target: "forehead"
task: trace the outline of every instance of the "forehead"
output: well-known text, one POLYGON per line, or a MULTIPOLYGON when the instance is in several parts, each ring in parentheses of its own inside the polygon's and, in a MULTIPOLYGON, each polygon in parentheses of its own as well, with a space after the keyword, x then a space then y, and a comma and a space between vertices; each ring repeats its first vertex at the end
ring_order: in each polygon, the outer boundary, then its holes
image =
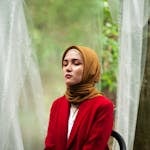
POLYGON ((82 59, 81 53, 76 49, 71 49, 67 51, 65 55, 64 59, 82 59))

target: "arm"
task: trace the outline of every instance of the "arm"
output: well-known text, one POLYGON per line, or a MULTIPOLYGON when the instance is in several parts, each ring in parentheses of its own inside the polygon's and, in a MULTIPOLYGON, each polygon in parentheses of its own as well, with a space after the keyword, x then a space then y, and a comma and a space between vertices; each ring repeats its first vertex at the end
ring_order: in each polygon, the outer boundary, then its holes
POLYGON ((55 104, 56 106, 55 101, 52 105, 51 109, 50 110, 49 121, 48 125, 47 134, 45 140, 45 146, 44 150, 49 150, 53 148, 54 147, 53 138, 54 125, 55 115, 55 104))
POLYGON ((83 150, 104 150, 106 149, 108 140, 111 134, 113 123, 113 105, 112 103, 108 103, 103 106, 99 108, 98 109, 95 116, 92 127, 89 134, 87 139, 83 147, 83 150))

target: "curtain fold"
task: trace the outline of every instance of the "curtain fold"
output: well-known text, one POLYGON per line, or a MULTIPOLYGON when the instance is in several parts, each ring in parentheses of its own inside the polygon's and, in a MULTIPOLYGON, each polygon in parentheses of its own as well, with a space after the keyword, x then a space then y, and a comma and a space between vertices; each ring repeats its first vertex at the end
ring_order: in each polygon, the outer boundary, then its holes
MULTIPOLYGON (((143 37, 148 33, 146 28, 150 14, 149 12, 150 4, 149 0, 123 0, 121 3, 121 9, 120 32, 120 36, 119 61, 119 65, 118 82, 116 112, 115 129, 121 133, 124 138, 127 145, 127 150, 132 150, 133 148, 135 133, 137 117, 139 102, 141 86, 142 81, 144 72, 145 61, 146 55, 146 49, 147 49, 145 45, 146 41, 143 42, 143 37)), ((117 149, 116 147, 115 150, 117 149)))
MULTIPOLYGON (((44 106, 42 102, 43 98, 42 90, 42 86, 39 73, 38 68, 31 44, 30 38, 29 38, 23 6, 23 0, 1 0, 0 3, 0 52, 1 56, 0 63, 0 150, 23 150, 35 143, 32 141, 38 137, 39 141, 43 141, 44 137, 44 133, 43 131, 44 127, 43 123, 44 115, 44 106)), ((41 144, 37 144, 38 148, 42 148, 41 144)), ((30 148, 31 150, 36 148, 30 148)))

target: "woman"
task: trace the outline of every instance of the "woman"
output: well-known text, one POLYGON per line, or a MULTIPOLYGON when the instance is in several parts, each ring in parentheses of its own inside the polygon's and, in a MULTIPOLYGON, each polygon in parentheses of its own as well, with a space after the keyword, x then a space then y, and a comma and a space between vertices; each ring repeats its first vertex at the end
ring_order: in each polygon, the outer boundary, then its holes
POLYGON ((79 46, 70 46, 64 53, 62 59, 62 67, 64 75, 66 86, 66 91, 65 95, 59 98, 54 101, 51 108, 49 124, 47 134, 45 141, 45 150, 104 150, 108 149, 107 144, 109 138, 112 130, 113 122, 113 105, 111 101, 100 93, 95 87, 95 83, 99 82, 100 74, 100 66, 99 62, 98 57, 95 52, 91 49, 87 47, 79 46))

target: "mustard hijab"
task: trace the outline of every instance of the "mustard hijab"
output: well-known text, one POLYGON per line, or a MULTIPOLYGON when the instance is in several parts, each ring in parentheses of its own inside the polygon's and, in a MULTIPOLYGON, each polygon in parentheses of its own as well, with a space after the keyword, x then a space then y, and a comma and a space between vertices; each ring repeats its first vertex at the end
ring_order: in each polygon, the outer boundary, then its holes
POLYGON ((100 66, 98 57, 94 50, 91 49, 87 47, 81 46, 72 46, 68 48, 67 48, 64 53, 62 58, 62 62, 67 52, 71 49, 75 49, 79 51, 80 52, 83 59, 84 65, 83 74, 81 82, 77 84, 67 87, 67 89, 65 93, 66 98, 67 96, 68 101, 74 104, 78 104, 88 99, 92 98, 96 96, 101 95, 99 91, 95 88, 95 83, 97 83, 99 81, 100 77, 100 66))

